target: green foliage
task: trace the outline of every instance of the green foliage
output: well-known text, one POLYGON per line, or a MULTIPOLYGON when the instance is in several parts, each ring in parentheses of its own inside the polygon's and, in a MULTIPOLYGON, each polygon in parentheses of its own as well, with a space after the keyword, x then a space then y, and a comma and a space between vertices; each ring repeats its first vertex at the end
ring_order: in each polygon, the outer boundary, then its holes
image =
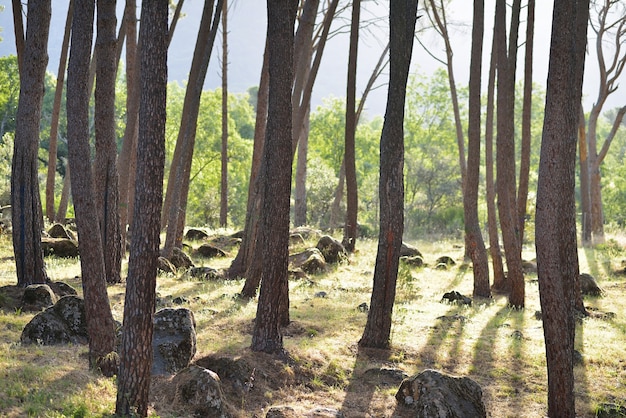
POLYGON ((14 133, 8 132, 4 134, 0 143, 0 206, 4 206, 10 204, 10 193, 11 187, 10 183, 11 177, 11 166, 13 153, 14 133))
POLYGON ((7 132, 15 132, 15 119, 18 104, 20 87, 19 72, 16 55, 8 55, 10 56, 0 57, 0 138, 7 132))
POLYGON ((316 225, 328 225, 331 206, 333 202, 338 180, 333 170, 326 162, 318 157, 314 157, 308 164, 307 181, 307 215, 309 223, 316 225))

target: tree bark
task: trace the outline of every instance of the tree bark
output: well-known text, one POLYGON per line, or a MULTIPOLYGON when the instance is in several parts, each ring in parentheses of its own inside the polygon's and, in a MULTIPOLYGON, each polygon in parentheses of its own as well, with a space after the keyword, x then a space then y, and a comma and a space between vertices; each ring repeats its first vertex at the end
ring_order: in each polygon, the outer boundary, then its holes
POLYGON ((222 125, 221 162, 220 204, 220 226, 224 228, 227 226, 228 204, 228 137, 229 133, 228 128, 228 44, 228 32, 227 19, 228 1, 224 0, 222 14, 222 113, 221 117, 222 125))
POLYGON ((380 205, 380 228, 378 246, 370 308, 366 325, 359 343, 361 347, 388 348, 390 344, 391 321, 395 295, 398 267, 404 220, 404 181, 403 177, 404 157, 404 111, 406 95, 406 87, 412 52, 418 0, 390 1, 390 75, 385 120, 381 136, 380 153, 380 178, 379 183, 380 205))
MULTIPOLYGON (((46 274, 41 245, 41 234, 43 227, 43 217, 39 191, 38 168, 39 128, 44 90, 45 71, 48 62, 47 47, 51 14, 51 0, 30 0, 28 6, 28 15, 26 41, 21 49, 18 45, 18 57, 23 63, 20 67, 20 89, 16 120, 16 126, 12 164, 11 180, 12 235, 18 286, 23 287, 36 283, 45 283, 48 279, 46 274)), ((20 29, 16 23, 16 43, 19 36, 23 37, 23 32, 17 33, 20 29)), ((14 15, 14 20, 21 22, 21 7, 18 7, 19 18, 14 15)))
POLYGON ((592 244, 592 215, 591 206, 589 166, 589 162, 587 145, 586 124, 584 112, 581 103, 580 110, 580 114, 578 126, 579 157, 580 173, 581 215, 581 223, 582 229, 581 240, 583 246, 588 246, 592 244))
POLYGON ((288 255, 291 170, 293 157, 292 144, 292 101, 294 31, 297 2, 293 0, 268 0, 268 23, 267 36, 269 60, 269 96, 267 129, 260 176, 265 178, 263 195, 273 197, 263 200, 263 209, 261 217, 260 241, 263 255, 261 287, 252 339, 251 350, 269 353, 282 353, 284 349, 280 327, 285 321, 285 312, 289 310, 288 287, 288 255))
POLYGON ((131 247, 124 310, 124 329, 122 338, 116 407, 116 415, 147 417, 152 360, 153 319, 155 304, 157 262, 159 251, 160 220, 165 152, 166 95, 167 83, 168 4, 163 1, 144 1, 141 13, 141 32, 142 46, 140 54, 141 64, 141 92, 139 118, 139 135, 137 158, 137 182, 135 210, 131 236, 131 247))
POLYGON ((65 170, 65 176, 63 181, 63 185, 58 209, 55 215, 56 222, 65 224, 68 205, 71 192, 71 184, 70 169, 69 162, 64 157, 62 160, 64 164, 65 170))
POLYGON ((543 132, 537 196, 536 225, 536 242, 538 273, 548 372, 548 417, 572 417, 576 415, 574 389, 573 356, 575 329, 574 307, 578 264, 575 203, 575 178, 576 144, 585 57, 588 6, 589 0, 567 0, 554 3, 552 35, 543 132))
POLYGON ((122 246, 119 213, 119 190, 117 166, 117 144, 115 110, 115 90, 117 66, 116 39, 116 0, 97 0, 97 29, 96 48, 98 57, 97 68, 97 79, 95 91, 95 134, 96 138, 95 177, 95 195, 103 247, 105 267, 105 277, 108 283, 121 283, 121 270, 122 246))
POLYGON ((352 3, 352 12, 349 53, 348 58, 345 128, 345 140, 344 155, 346 190, 346 219, 344 229, 343 244, 347 251, 351 253, 355 251, 356 240, 358 233, 358 226, 357 222, 358 214, 358 192, 357 188, 355 147, 356 119, 356 82, 358 49, 360 14, 360 0, 354 0, 352 3))
POLYGON ((67 15, 64 34, 61 49, 53 106, 50 125, 49 152, 45 194, 46 199, 45 206, 45 210, 46 216, 51 223, 55 220, 55 196, 54 189, 56 176, 57 158, 58 130, 60 114, 62 94, 64 85, 66 66, 73 12, 73 0, 70 0, 67 15))
MULTIPOLYGON (((23 23, 22 14, 22 5, 21 0, 12 0, 12 5, 14 28, 15 39, 16 47, 16 52, 18 60, 18 66, 20 75, 22 74, 25 50, 25 40, 23 23)), ((34 2, 33 5, 37 5, 34 2)))
POLYGON ((527 21, 525 51, 523 106, 522 115, 522 130, 521 147, 520 170, 517 204, 518 228, 519 232, 520 250, 521 250, 523 243, 527 206, 529 183, 531 144, 532 143, 531 132, 532 90, 532 76, 534 33, 534 24, 535 0, 529 0, 527 7, 527 21))
POLYGON ((80 245, 80 261, 87 327, 89 338, 89 358, 90 366, 95 368, 105 356, 115 350, 115 325, 110 308, 106 285, 105 267, 102 242, 98 220, 98 214, 91 165, 89 138, 89 106, 90 90, 88 89, 90 56, 93 34, 94 0, 75 0, 75 17, 72 24, 71 47, 68 67, 67 100, 67 113, 68 153, 71 170, 72 193, 78 234, 80 245))
POLYGON ((525 300, 525 286, 521 258, 521 250, 518 227, 515 169, 514 118, 515 77, 517 42, 517 33, 519 22, 520 0, 515 0, 513 6, 508 55, 506 50, 505 9, 506 5, 504 0, 496 0, 496 13, 499 17, 496 23, 499 27, 499 38, 497 44, 498 70, 497 109, 497 148, 496 152, 497 178, 498 208, 503 241, 505 249, 508 274, 508 280, 511 286, 511 291, 509 295, 509 305, 516 308, 523 308, 525 300))
POLYGON ((472 35, 472 50, 470 66, 469 97, 468 154, 464 192, 465 241, 466 251, 470 256, 472 261, 474 278, 473 295, 480 297, 490 297, 491 293, 489 281, 489 268, 487 254, 480 227, 478 215, 478 196, 480 157, 481 127, 481 65, 484 30, 484 0, 474 0, 474 11, 472 35))
POLYGON ((307 192, 306 188, 307 170, 309 123, 310 107, 307 112, 298 143, 296 168, 294 214, 294 223, 295 227, 305 225, 307 222, 307 192))

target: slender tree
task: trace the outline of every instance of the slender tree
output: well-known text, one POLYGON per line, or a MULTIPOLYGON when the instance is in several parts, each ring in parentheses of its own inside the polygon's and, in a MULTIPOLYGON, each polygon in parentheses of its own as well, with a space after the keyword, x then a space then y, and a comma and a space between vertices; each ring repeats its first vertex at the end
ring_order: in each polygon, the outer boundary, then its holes
POLYGON ((356 81, 358 48, 360 13, 360 0, 354 0, 352 3, 352 14, 350 36, 350 43, 348 59, 347 91, 346 96, 345 137, 344 159, 345 171, 347 205, 346 212, 346 218, 344 230, 343 244, 348 252, 354 252, 358 230, 357 226, 358 204, 358 196, 356 172, 356 153, 355 149, 356 117, 356 81))
MULTIPOLYGON (((38 168, 39 127, 44 89, 44 82, 46 67, 48 62, 47 47, 51 14, 51 0, 29 0, 28 7, 27 32, 23 47, 19 46, 18 38, 24 38, 23 29, 16 24, 16 42, 18 42, 18 62, 24 62, 20 67, 20 89, 17 113, 11 178, 12 234, 18 286, 24 287, 36 283, 45 283, 47 279, 41 245, 41 232, 43 228, 43 217, 39 191, 38 168)), ((21 22, 21 7, 16 8, 14 3, 14 13, 20 13, 19 18, 14 15, 14 20, 21 22)))
POLYGON ((141 86, 137 164, 137 182, 131 238, 131 247, 124 310, 124 327, 120 352, 116 415, 147 417, 152 359, 152 344, 157 264, 159 252, 159 240, 165 148, 166 99, 167 78, 168 10, 166 1, 145 0, 142 5, 140 37, 143 45, 140 52, 141 66, 141 86))
POLYGON ((100 228, 105 266, 105 276, 108 283, 119 283, 121 279, 121 269, 122 247, 119 213, 119 191, 117 165, 117 144, 115 110, 115 89, 117 66, 116 9, 116 0, 97 0, 97 34, 95 47, 97 51, 98 59, 96 72, 95 103, 95 192, 96 206, 100 228))
POLYGON ((22 4, 21 0, 12 0, 12 6, 14 26, 15 39, 16 47, 16 51, 18 59, 18 65, 20 74, 22 74, 23 63, 24 59, 25 49, 25 40, 23 23, 22 14, 22 4))
POLYGON ((51 223, 56 219, 55 212, 55 197, 54 188, 56 175, 57 159, 58 133, 61 105, 62 94, 64 86, 70 35, 73 15, 73 0, 70 0, 67 15, 60 57, 52 112, 50 126, 50 133, 48 153, 49 155, 46 181, 45 198, 45 215, 51 223))
POLYGON ((577 131, 580 118, 580 105, 585 58, 587 23, 589 11, 589 0, 565 0, 554 3, 550 54, 536 206, 536 251, 548 374, 548 417, 576 417, 574 393, 573 356, 575 327, 574 306, 576 298, 575 292, 578 273, 575 197, 575 172, 577 131))
POLYGON ((251 346, 252 350, 270 353, 280 353, 284 350, 280 326, 284 324, 284 312, 289 309, 288 288, 288 255, 291 170, 293 157, 292 148, 292 101, 294 31, 297 0, 268 0, 268 25, 267 29, 269 84, 269 96, 267 128, 260 177, 266 177, 264 195, 273 197, 269 199, 263 199, 263 207, 260 231, 261 247, 263 251, 262 275, 260 292, 251 346))
POLYGON ((370 308, 366 325, 359 346, 385 348, 389 347, 392 313, 394 302, 400 250, 404 223, 404 181, 403 177, 404 157, 404 111, 406 95, 406 87, 412 52, 418 0, 390 1, 390 73, 385 120, 381 136, 380 151, 380 177, 379 184, 380 206, 380 229, 370 308))
MULTIPOLYGON (((87 329, 89 336, 89 359, 91 367, 97 367, 115 347, 115 325, 110 308, 106 285, 105 266, 91 166, 91 154, 89 142, 89 101, 90 91, 88 87, 90 58, 93 35, 94 11, 94 0, 75 0, 75 17, 72 24, 71 47, 68 68, 67 97, 68 139, 68 154, 71 167, 72 194, 80 243, 80 260, 87 329)), ((102 371, 108 375, 116 372, 107 365, 102 371)))
POLYGON ((226 227, 227 223, 228 207, 228 75, 228 30, 227 21, 228 1, 225 0, 223 4, 222 17, 222 116, 221 114, 222 128, 221 157, 221 175, 220 198, 220 226, 226 227))
POLYGON ((473 296, 488 297, 492 296, 489 285, 489 271, 487 255, 480 227, 478 215, 478 196, 480 157, 481 127, 481 71, 482 49, 484 29, 484 0, 474 0, 474 11, 472 35, 472 50, 470 66, 469 99, 468 150, 468 159, 466 167, 466 180, 464 190, 464 215, 466 252, 470 255, 473 265, 474 283, 473 296))

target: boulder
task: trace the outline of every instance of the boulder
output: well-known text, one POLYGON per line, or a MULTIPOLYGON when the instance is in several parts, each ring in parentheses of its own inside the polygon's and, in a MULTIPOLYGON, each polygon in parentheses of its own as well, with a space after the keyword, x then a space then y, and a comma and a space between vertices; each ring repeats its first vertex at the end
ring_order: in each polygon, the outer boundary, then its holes
POLYGON ((162 375, 173 374, 189 366, 189 364, 196 352, 196 344, 195 319, 192 311, 185 308, 171 309, 173 308, 166 308, 156 312, 154 319, 153 350, 153 360, 152 375, 162 375))
POLYGON ((177 373, 172 380, 172 384, 174 387, 174 395, 173 404, 182 409, 190 410, 194 416, 198 416, 212 418, 227 418, 232 416, 231 409, 227 402, 222 389, 222 385, 219 376, 214 372, 196 365, 192 365, 177 373))
POLYGON ((321 253, 327 263, 337 263, 346 259, 348 254, 345 248, 341 242, 327 235, 323 235, 319 240, 316 247, 321 253))
POLYGON ((418 256, 423 258, 423 257, 420 251, 415 247, 407 243, 403 242, 402 243, 402 244, 400 252, 400 257, 409 257, 418 256))
POLYGON ((597 296, 601 296, 604 292, 598 285, 594 277, 587 273, 583 273, 579 275, 579 282, 582 294, 584 295, 597 296))
POLYGON ((44 311, 38 314, 25 326, 20 339, 23 344, 29 344, 36 343, 45 345, 74 344, 84 344, 88 343, 88 335, 86 326, 85 315, 84 301, 77 296, 70 295, 60 298, 55 304, 44 311))
POLYGON ((322 236, 321 231, 310 227, 302 226, 300 226, 290 231, 291 236, 292 235, 296 234, 298 235, 305 240, 309 240, 318 239, 322 236))
POLYGON ((424 265, 424 261, 421 255, 415 255, 413 256, 401 256, 400 259, 402 262, 410 266, 415 267, 423 267, 424 265))
POLYGON ((296 269, 300 269, 306 273, 315 273, 324 271, 326 267, 326 262, 321 252, 316 248, 311 248, 304 251, 289 256, 289 260, 290 268, 296 269))
POLYGON ((304 410, 303 408, 286 405, 271 406, 266 413, 265 418, 344 418, 345 414, 341 411, 333 408, 323 407, 318 407, 308 410, 304 410))
POLYGON ((185 237, 185 239, 193 241, 198 241, 206 239, 209 237, 209 234, 205 231, 201 229, 195 228, 191 228, 186 232, 185 237))
POLYGON ((522 260, 522 268, 524 273, 527 274, 536 274, 537 272, 537 268, 536 261, 532 260, 530 261, 526 260, 522 260))
POLYGON ((206 243, 200 246, 196 251, 198 255, 206 258, 221 257, 225 257, 226 253, 220 248, 212 244, 206 243))
POLYGON ((443 264, 449 267, 452 266, 456 265, 456 263, 453 258, 452 258, 449 256, 442 256, 438 258, 435 263, 437 265, 443 264))
POLYGON ((69 258, 78 257, 79 253, 79 249, 77 241, 71 239, 61 238, 56 238, 42 237, 42 250, 45 256, 54 256, 64 258, 69 258))
POLYGON ((167 273, 176 274, 176 268, 167 258, 163 257, 158 257, 158 260, 157 269, 163 272, 167 273))
POLYGON ((190 257, 182 251, 182 249, 175 247, 169 260, 177 269, 187 269, 194 266, 194 265, 190 257))
POLYGON ((54 292, 48 284, 35 284, 25 287, 21 304, 22 310, 27 311, 40 311, 55 304, 58 299, 54 292))
POLYGON ((209 267, 192 267, 189 272, 192 277, 197 278, 201 280, 219 280, 225 278, 225 274, 223 270, 219 270, 209 267))
POLYGON ((73 233, 67 229, 60 223, 55 223, 49 228, 48 233, 49 237, 54 238, 61 238, 70 240, 74 240, 76 239, 73 233))
POLYGON ((425 370, 417 375, 403 380, 397 393, 396 398, 398 402, 415 410, 415 416, 422 418, 435 418, 444 417, 449 418, 486 417, 486 410, 482 398, 482 388, 470 378, 450 376, 434 370, 425 370))

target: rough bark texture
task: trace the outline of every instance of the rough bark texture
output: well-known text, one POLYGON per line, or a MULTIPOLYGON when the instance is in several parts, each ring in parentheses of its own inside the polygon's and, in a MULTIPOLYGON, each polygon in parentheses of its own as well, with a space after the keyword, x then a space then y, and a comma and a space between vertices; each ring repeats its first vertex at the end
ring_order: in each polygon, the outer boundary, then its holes
POLYGON ((498 218, 495 200, 496 193, 495 189, 493 152, 494 126, 494 96, 496 79, 497 59, 497 40, 496 29, 494 24, 494 35, 492 41, 492 48, 488 78, 485 139, 486 192, 488 220, 489 250, 492 260, 492 269, 494 274, 493 287, 494 290, 503 290, 506 286, 502 256, 500 248, 497 217, 498 218))
MULTIPOLYGON (((26 39, 22 54, 18 56, 24 64, 20 66, 20 91, 17 113, 11 178, 12 233, 17 275, 17 285, 24 287, 36 283, 43 283, 47 281, 41 245, 41 234, 43 227, 43 217, 39 191, 38 172, 39 127, 44 89, 44 80, 46 68, 48 62, 47 47, 51 14, 51 0, 30 0, 29 5, 26 39)), ((22 34, 16 33, 16 39, 22 34)), ((22 13, 20 7, 17 13, 22 13)))
POLYGON ((94 0, 75 0, 75 17, 72 24, 71 47, 68 68, 67 98, 68 138, 68 152, 71 169, 72 194, 76 218, 77 231, 80 242, 80 257, 82 281, 85 304, 87 327, 89 334, 89 354, 90 366, 94 366, 105 356, 115 349, 115 326, 110 308, 106 285, 104 260, 102 242, 98 222, 98 217, 91 166, 89 139, 89 106, 90 90, 88 89, 90 56, 93 34, 94 0))
POLYGON ((126 23, 126 85, 127 89, 126 110, 126 123, 123 142, 118 161, 119 183, 119 211, 122 242, 122 248, 126 250, 126 233, 130 220, 134 192, 138 127, 139 99, 139 92, 138 85, 139 71, 137 59, 137 29, 136 0, 126 0, 124 16, 126 23))
MULTIPOLYGON (((22 4, 21 0, 12 0, 12 5, 14 28, 16 48, 17 58, 18 56, 18 65, 20 74, 22 74, 25 50, 25 42, 23 22, 22 15, 22 4)), ((37 5, 37 2, 33 2, 32 5, 33 6, 37 5)), ((42 2, 38 2, 43 4, 50 3, 49 2, 42 2)), ((49 30, 49 23, 48 26, 48 32, 49 30)), ((44 30, 43 28, 40 29, 44 30)))
POLYGON ((523 245, 524 232, 528 197, 531 145, 532 140, 531 135, 532 86, 533 45, 534 43, 534 24, 535 0, 529 0, 527 7, 527 23, 525 48, 524 81, 522 120, 521 152, 519 182, 517 204, 517 219, 518 225, 520 246, 523 245))
POLYGON ((228 1, 224 0, 222 14, 222 113, 221 117, 222 127, 221 158, 221 172, 220 195, 220 227, 227 227, 228 203, 228 137, 229 133, 228 128, 228 44, 228 32, 227 19, 228 1))
POLYGON ((582 246, 588 246, 592 244, 592 239, 591 216, 592 218, 591 207, 589 177, 589 162, 587 144, 585 115, 581 104, 578 128, 579 154, 580 176, 581 224, 582 228, 581 235, 582 246))
POLYGON ((404 157, 404 132, 403 128, 406 87, 412 52, 418 0, 390 1, 390 75, 385 120, 381 136, 380 153, 380 177, 379 184, 380 206, 380 229, 370 308, 366 325, 359 346, 385 348, 389 347, 392 314, 395 297, 397 275, 404 222, 404 181, 403 177, 404 157))
POLYGON ((516 66, 517 34, 519 23, 520 0, 514 0, 509 39, 509 49, 508 54, 506 46, 505 11, 506 5, 504 0, 496 0, 496 23, 498 27, 497 56, 498 85, 497 94, 497 146, 496 155, 497 175, 498 211, 506 257, 508 278, 511 288, 509 299, 509 306, 523 309, 525 300, 525 291, 517 217, 517 205, 516 190, 514 126, 515 70, 516 66))
POLYGON ((168 21, 168 10, 167 1, 144 1, 141 14, 141 37, 143 41, 141 52, 141 92, 139 118, 140 122, 138 142, 136 203, 131 238, 131 248, 124 309, 124 328, 120 353, 120 370, 118 376, 118 386, 116 414, 126 416, 147 416, 148 400, 152 362, 152 343, 157 263, 159 252, 159 239, 165 147, 168 21))
POLYGON ((55 195, 54 190, 56 174, 57 160, 58 131, 60 115, 62 94, 64 86, 65 74, 69 44, 70 32, 73 15, 73 0, 70 0, 67 15, 63 40, 61 47, 61 51, 57 76, 50 126, 50 133, 48 153, 49 153, 45 195, 46 199, 45 204, 45 212, 46 216, 51 223, 55 220, 55 195))
POLYGON ((122 247, 120 224, 118 208, 119 204, 119 196, 118 175, 116 162, 117 152, 117 144, 115 110, 115 89, 117 65, 116 48, 116 0, 97 0, 97 29, 96 48, 99 59, 97 65, 97 80, 95 90, 95 133, 96 137, 95 178, 95 195, 101 234, 105 266, 105 276, 108 283, 118 283, 122 280, 120 273, 121 269, 122 247))
POLYGON ((537 195, 536 228, 536 245, 538 273, 548 372, 548 417, 575 417, 573 357, 575 326, 574 311, 576 282, 578 275, 578 259, 576 242, 575 179, 576 148, 585 55, 588 8, 589 0, 566 0, 555 3, 554 7, 551 45, 537 195))
POLYGON ((221 15, 224 0, 218 0, 213 14, 213 0, 206 0, 202 17, 183 105, 183 112, 174 158, 177 156, 176 149, 178 149, 180 158, 175 164, 173 160, 168 180, 167 195, 171 195, 168 207, 164 206, 164 210, 168 209, 167 218, 167 233, 163 253, 164 257, 169 257, 177 242, 181 242, 183 233, 190 178, 190 174, 194 150, 201 95, 221 15))
POLYGON ((345 132, 344 162, 345 166, 346 194, 347 203, 346 214, 346 219, 344 228, 343 245, 349 253, 354 252, 357 236, 358 227, 357 223, 358 207, 358 196, 356 172, 356 153, 355 149, 356 117, 356 85, 358 46, 360 14, 360 0, 354 0, 352 3, 352 14, 350 38, 350 46, 348 60, 347 90, 346 99, 345 132))
POLYGON ((464 204, 465 238, 466 252, 470 257, 472 261, 474 278, 473 295, 481 297, 491 297, 491 292, 489 282, 489 268, 487 254, 480 227, 478 215, 478 194, 480 161, 481 123, 481 66, 484 25, 484 0, 474 0, 474 11, 472 35, 472 54, 470 66, 469 99, 468 150, 468 158, 463 200, 464 204))
POLYGON ((292 109, 291 94, 293 79, 293 58, 295 17, 297 6, 297 0, 268 0, 268 23, 267 36, 269 60, 269 95, 267 129, 260 176, 266 178, 263 195, 273 197, 263 200, 263 210, 261 214, 260 239, 263 256, 261 286, 251 346, 252 350, 278 354, 284 350, 280 327, 285 322, 284 314, 288 309, 288 252, 292 155, 292 109))

